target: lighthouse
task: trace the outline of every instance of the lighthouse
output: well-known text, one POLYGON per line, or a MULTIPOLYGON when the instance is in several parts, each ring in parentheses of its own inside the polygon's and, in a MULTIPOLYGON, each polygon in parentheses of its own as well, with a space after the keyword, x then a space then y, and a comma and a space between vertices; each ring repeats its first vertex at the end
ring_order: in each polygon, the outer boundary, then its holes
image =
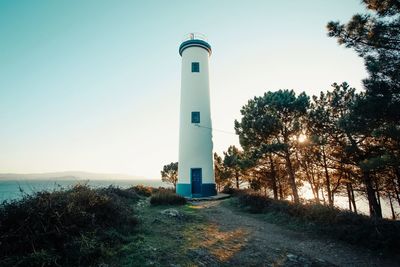
POLYGON ((213 157, 212 127, 210 105, 209 80, 209 58, 212 52, 211 47, 203 35, 190 33, 181 44, 179 48, 179 53, 182 58, 181 79, 180 118, 179 141, 179 154, 178 179, 176 189, 176 193, 182 196, 195 198, 212 196, 217 194, 216 190, 214 174, 213 157))

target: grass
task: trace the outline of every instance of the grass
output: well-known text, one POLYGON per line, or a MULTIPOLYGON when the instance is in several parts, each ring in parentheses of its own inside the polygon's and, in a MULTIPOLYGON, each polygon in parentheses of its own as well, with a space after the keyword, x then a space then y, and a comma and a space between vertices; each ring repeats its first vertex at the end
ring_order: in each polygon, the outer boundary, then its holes
POLYGON ((120 259, 116 262, 116 266, 196 266, 194 260, 187 256, 190 239, 187 233, 196 233, 195 229, 201 228, 206 223, 203 217, 198 214, 198 212, 189 205, 174 206, 173 208, 177 210, 181 216, 177 217, 171 217, 161 214, 161 211, 172 207, 169 205, 154 205, 141 208, 138 212, 138 216, 140 223, 136 229, 135 234, 132 239, 128 244, 124 245, 115 259, 120 259))
POLYGON ((251 192, 241 192, 237 197, 230 201, 230 203, 248 212, 262 214, 264 220, 273 223, 286 226, 295 230, 302 230, 326 236, 347 242, 351 244, 365 247, 387 253, 394 254, 399 253, 400 243, 400 222, 385 219, 375 220, 363 215, 356 214, 338 209, 326 206, 314 204, 294 204, 290 202, 274 200, 251 192))

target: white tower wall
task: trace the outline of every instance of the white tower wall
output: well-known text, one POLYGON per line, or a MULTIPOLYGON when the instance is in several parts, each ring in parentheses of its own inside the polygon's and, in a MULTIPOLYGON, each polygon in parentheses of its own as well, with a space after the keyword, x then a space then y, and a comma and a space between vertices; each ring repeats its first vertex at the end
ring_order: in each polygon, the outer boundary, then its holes
POLYGON ((211 53, 211 48, 197 46, 197 42, 203 42, 198 40, 193 40, 192 45, 189 40, 188 46, 180 51, 182 58, 181 81, 180 120, 179 143, 179 157, 178 174, 177 193, 181 195, 191 197, 210 196, 216 194, 214 173, 213 158, 212 128, 210 106, 209 81, 209 57, 211 53), (193 169, 200 169, 201 177, 201 191, 199 194, 199 189, 196 178, 192 178, 193 169), (192 112, 200 112, 200 123, 192 123, 192 112), (198 63, 199 68, 199 72, 192 72, 192 63, 198 63))

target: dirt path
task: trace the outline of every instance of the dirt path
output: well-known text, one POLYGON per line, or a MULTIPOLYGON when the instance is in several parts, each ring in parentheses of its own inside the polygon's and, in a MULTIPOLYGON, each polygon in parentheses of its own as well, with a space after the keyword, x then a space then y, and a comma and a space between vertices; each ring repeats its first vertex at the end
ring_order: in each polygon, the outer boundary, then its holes
POLYGON ((197 235, 197 245, 190 248, 192 255, 201 266, 222 266, 226 265, 233 266, 399 266, 394 262, 381 259, 372 252, 351 246, 337 241, 315 238, 303 233, 294 232, 264 221, 249 214, 234 210, 221 204, 221 201, 212 201, 208 202, 194 202, 193 206, 210 221, 207 227, 197 235))

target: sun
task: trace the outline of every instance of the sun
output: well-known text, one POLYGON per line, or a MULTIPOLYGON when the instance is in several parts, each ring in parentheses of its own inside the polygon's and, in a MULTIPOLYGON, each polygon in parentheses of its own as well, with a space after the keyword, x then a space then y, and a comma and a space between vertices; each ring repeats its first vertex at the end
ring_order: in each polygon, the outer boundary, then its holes
POLYGON ((298 137, 298 141, 299 143, 303 143, 307 140, 307 136, 303 134, 300 134, 298 137))

